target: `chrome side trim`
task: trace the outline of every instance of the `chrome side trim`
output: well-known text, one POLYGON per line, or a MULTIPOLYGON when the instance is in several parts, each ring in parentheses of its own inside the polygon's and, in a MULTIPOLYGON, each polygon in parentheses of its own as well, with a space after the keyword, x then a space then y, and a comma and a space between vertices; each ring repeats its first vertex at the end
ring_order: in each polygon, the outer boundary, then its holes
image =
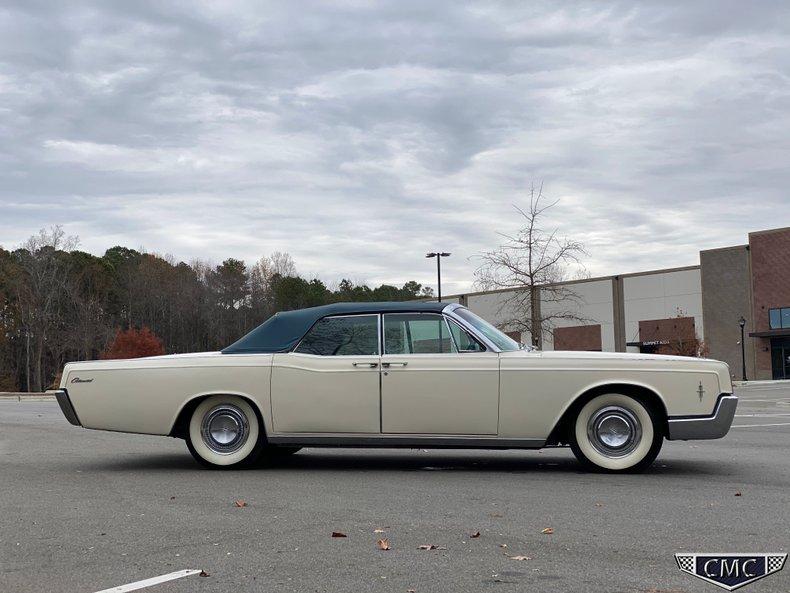
POLYGON ((738 397, 731 394, 721 394, 713 414, 709 416, 675 417, 668 417, 668 440, 681 440, 714 439, 721 438, 727 434, 733 422, 738 401, 738 397))
POLYGON ((312 433, 299 434, 292 433, 268 436, 268 443, 282 445, 291 445, 307 447, 372 447, 395 448, 436 448, 501 449, 535 449, 542 448, 545 444, 545 439, 508 438, 457 436, 385 435, 380 436, 347 434, 331 436, 312 433))
POLYGON ((60 389, 56 390, 52 390, 45 392, 48 394, 55 395, 57 401, 61 410, 65 417, 72 425, 81 426, 81 424, 65 389, 60 389))

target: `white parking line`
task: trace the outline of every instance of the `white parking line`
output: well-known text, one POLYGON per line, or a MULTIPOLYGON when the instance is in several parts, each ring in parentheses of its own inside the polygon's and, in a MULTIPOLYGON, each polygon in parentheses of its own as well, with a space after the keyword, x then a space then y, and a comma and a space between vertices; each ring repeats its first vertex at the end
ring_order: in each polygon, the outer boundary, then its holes
POLYGON ((169 581, 201 573, 200 570, 185 569, 167 574, 139 581, 99 591, 95 593, 124 593, 148 587, 169 581))
POLYGON ((736 414, 735 417, 781 417, 790 416, 790 413, 756 413, 752 414, 736 414))
POLYGON ((732 428, 738 428, 759 427, 765 427, 786 426, 790 426, 790 423, 776 423, 774 424, 763 424, 741 425, 733 425, 732 428))

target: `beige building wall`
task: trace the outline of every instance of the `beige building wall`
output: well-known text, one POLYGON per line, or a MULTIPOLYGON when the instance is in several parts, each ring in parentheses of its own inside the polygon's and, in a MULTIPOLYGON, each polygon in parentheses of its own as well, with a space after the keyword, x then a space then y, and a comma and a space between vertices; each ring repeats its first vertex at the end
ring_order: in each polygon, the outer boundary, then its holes
MULTIPOLYGON (((640 342, 639 321, 669 319, 677 317, 692 317, 697 336, 704 340, 701 272, 699 265, 690 267, 576 281, 563 284, 578 297, 576 304, 570 302, 559 304, 541 297, 541 313, 544 318, 554 312, 571 309, 585 321, 567 320, 554 321, 555 327, 570 327, 582 325, 601 325, 601 346, 603 351, 617 351, 619 341, 623 350, 625 342, 640 342)), ((508 327, 506 323, 517 315, 510 302, 515 291, 492 291, 447 297, 448 302, 460 302, 485 319, 507 332, 517 328, 508 327)), ((544 335, 543 340, 543 350, 554 350, 552 335, 544 335)), ((530 343, 530 336, 525 332, 520 339, 524 343, 530 343)), ((628 347, 629 351, 638 352, 638 347, 628 347)))
POLYGON ((728 363, 732 376, 740 380, 743 371, 740 327, 738 321, 742 316, 746 321, 745 350, 748 377, 755 378, 756 340, 748 336, 748 332, 753 328, 751 296, 751 279, 749 250, 746 245, 709 250, 700 252, 703 289, 703 300, 705 312, 704 329, 710 357, 728 363))
MULTIPOLYGON (((562 285, 573 293, 579 299, 560 303, 555 303, 541 298, 541 314, 545 318, 553 314, 569 310, 585 321, 571 320, 555 320, 552 324, 556 327, 569 327, 583 325, 601 325, 601 345, 603 351, 615 351, 614 310, 611 278, 590 280, 567 283, 562 285)), ((554 342, 553 337, 550 333, 543 338, 543 350, 554 350, 554 342)))
MULTIPOLYGON (((639 329, 639 321, 666 319, 676 317, 693 317, 697 334, 700 339, 704 340, 701 272, 698 265, 687 268, 623 276, 623 300, 626 342, 640 342, 639 329)), ((639 352, 637 347, 628 347, 628 351, 639 352)))

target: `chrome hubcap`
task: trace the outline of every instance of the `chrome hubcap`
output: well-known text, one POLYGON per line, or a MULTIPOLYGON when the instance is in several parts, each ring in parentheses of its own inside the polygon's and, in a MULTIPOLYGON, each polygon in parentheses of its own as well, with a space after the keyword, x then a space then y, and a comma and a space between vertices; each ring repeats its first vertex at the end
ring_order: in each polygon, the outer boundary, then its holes
POLYGON ((245 415, 238 407, 228 404, 223 404, 212 409, 205 415, 201 424, 201 433, 203 441, 207 447, 216 453, 225 455, 235 453, 246 443, 249 433, 249 424, 245 415))
POLYGON ((591 416, 587 426, 587 434, 590 442, 597 451, 608 458, 619 458, 630 454, 640 444, 642 433, 641 424, 634 414, 628 409, 618 406, 607 406, 597 411, 591 416))

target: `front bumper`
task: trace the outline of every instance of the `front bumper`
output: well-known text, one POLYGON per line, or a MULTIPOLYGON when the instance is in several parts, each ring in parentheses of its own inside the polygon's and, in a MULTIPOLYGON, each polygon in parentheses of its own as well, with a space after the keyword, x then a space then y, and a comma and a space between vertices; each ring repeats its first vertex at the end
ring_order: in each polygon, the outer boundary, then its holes
POLYGON ((81 424, 67 393, 66 389, 59 389, 46 392, 49 394, 55 395, 57 401, 65 417, 72 425, 81 426, 81 424))
POLYGON ((738 400, 737 396, 730 394, 720 394, 713 415, 707 416, 668 417, 668 440, 677 440, 717 439, 726 435, 732 424, 737 406, 738 400))

